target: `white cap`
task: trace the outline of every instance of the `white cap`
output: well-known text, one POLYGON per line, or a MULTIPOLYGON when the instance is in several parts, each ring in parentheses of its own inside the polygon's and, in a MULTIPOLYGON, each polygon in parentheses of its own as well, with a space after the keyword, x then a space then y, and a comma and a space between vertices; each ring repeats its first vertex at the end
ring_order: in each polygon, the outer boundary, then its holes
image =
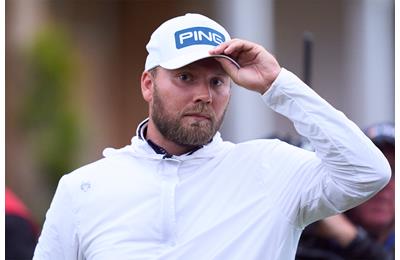
POLYGON ((166 69, 177 69, 198 60, 210 57, 220 57, 227 58, 239 68, 238 63, 231 58, 225 55, 210 55, 209 50, 222 43, 231 39, 227 31, 219 24, 207 17, 199 14, 192 14, 190 13, 183 16, 176 17, 169 20, 160 25, 153 33, 146 47, 148 54, 145 65, 145 70, 147 71, 157 66, 160 66, 166 69))

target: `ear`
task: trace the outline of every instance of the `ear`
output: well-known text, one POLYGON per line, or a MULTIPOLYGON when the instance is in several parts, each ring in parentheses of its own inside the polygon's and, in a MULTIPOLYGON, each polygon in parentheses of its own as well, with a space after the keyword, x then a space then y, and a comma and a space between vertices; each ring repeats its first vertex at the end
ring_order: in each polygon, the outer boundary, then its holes
POLYGON ((145 71, 142 73, 141 80, 141 88, 143 97, 146 102, 150 102, 152 99, 153 93, 154 79, 151 74, 147 71, 145 71))

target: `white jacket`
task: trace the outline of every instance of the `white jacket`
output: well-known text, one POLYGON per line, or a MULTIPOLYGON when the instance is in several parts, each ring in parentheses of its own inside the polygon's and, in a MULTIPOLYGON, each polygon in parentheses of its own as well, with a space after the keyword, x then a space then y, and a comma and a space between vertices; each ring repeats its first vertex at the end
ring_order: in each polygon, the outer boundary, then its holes
POLYGON ((361 203, 376 194, 390 179, 390 167, 382 154, 355 124, 321 98, 289 71, 283 69, 273 85, 261 98, 274 110, 290 119, 299 133, 311 141, 316 153, 309 152, 277 140, 257 140, 236 144, 223 141, 217 132, 212 142, 190 155, 175 156, 163 159, 163 155, 158 154, 138 135, 132 139, 132 144, 121 149, 105 149, 104 158, 62 177, 50 207, 33 259, 162 259, 205 260, 294 259, 299 237, 305 226, 319 219, 344 211, 361 203))

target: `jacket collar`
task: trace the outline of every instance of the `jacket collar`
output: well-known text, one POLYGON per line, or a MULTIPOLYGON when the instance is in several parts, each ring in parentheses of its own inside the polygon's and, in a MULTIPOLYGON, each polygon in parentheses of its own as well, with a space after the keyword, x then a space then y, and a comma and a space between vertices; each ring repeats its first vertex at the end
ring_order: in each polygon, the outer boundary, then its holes
MULTIPOLYGON (((140 140, 146 141, 151 148, 153 149, 156 154, 161 154, 165 156, 166 158, 170 158, 173 156, 167 152, 164 148, 160 146, 155 143, 150 139, 146 139, 147 128, 149 120, 149 118, 147 118, 141 122, 138 126, 136 132, 136 134, 140 140)), ((204 145, 200 145, 195 147, 190 151, 184 154, 185 155, 191 155, 200 149, 204 147, 204 145)), ((211 143, 213 139, 211 139, 209 143, 211 143)))
MULTIPOLYGON (((155 153, 147 141, 139 136, 144 136, 140 134, 133 136, 131 144, 119 149, 111 148, 106 148, 103 152, 104 157, 109 157, 117 155, 126 155, 138 158, 145 158, 149 159, 156 160, 166 159, 164 155, 155 153)), ((189 153, 178 156, 173 156, 171 159, 179 161, 183 161, 203 159, 208 159, 216 157, 218 154, 226 152, 232 148, 233 148, 234 144, 230 142, 223 141, 218 131, 214 136, 211 142, 205 145, 194 153, 190 154, 189 153)), ((144 129, 139 126, 149 120, 147 119, 138 126, 139 134, 144 129)))

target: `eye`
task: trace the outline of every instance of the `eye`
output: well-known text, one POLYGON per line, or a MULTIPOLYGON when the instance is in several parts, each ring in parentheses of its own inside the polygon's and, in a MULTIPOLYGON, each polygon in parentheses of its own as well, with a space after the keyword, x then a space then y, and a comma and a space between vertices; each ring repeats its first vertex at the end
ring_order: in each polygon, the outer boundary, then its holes
POLYGON ((188 73, 180 73, 178 76, 178 78, 182 81, 188 82, 193 80, 193 77, 188 73))
POLYGON ((222 79, 218 78, 214 78, 210 80, 212 81, 210 82, 212 86, 217 86, 215 87, 221 86, 225 83, 224 82, 222 79))

